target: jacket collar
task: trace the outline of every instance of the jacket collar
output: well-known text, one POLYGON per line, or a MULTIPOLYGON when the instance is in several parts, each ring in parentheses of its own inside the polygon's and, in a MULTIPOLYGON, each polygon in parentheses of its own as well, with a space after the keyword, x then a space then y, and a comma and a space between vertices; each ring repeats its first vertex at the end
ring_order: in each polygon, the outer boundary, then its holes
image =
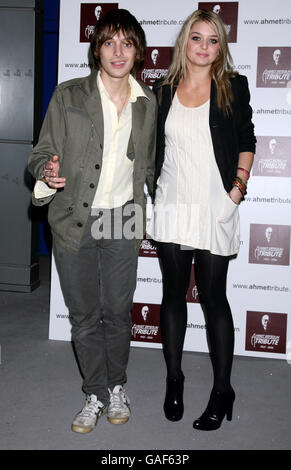
POLYGON ((97 91, 98 94, 97 81, 97 76, 98 70, 94 69, 92 69, 91 74, 80 81, 80 86, 85 93, 89 96, 94 96, 97 91))

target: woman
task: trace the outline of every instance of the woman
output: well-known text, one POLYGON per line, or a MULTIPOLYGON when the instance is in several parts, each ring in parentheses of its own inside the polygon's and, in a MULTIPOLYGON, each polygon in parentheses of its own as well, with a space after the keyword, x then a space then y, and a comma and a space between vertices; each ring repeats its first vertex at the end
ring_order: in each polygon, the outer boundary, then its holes
POLYGON ((204 305, 214 373, 214 381, 206 411, 193 423, 194 429, 211 430, 219 428, 224 417, 231 421, 233 403, 236 396, 231 385, 231 372, 234 344, 234 330, 232 316, 226 294, 226 282, 229 258, 238 252, 240 243, 238 206, 246 193, 247 180, 252 166, 255 147, 254 127, 251 120, 252 112, 249 102, 249 93, 247 79, 233 71, 232 59, 228 48, 226 32, 219 16, 212 12, 197 10, 187 18, 177 39, 172 62, 166 79, 154 86, 159 105, 157 147, 155 200, 151 219, 147 231, 151 238, 158 242, 158 251, 162 267, 164 288, 161 309, 161 331, 167 370, 167 387, 164 408, 165 416, 175 422, 183 417, 183 391, 184 377, 181 364, 187 319, 186 295, 188 288, 193 256, 195 261, 195 275, 200 301, 204 305))

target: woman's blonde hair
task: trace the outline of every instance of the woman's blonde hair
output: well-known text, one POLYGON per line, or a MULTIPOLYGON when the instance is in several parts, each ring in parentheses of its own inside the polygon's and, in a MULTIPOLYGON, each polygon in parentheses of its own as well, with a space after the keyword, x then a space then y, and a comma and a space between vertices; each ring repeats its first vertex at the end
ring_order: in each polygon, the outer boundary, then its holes
POLYGON ((229 78, 238 74, 234 70, 233 61, 229 49, 227 35, 224 25, 220 17, 211 11, 201 10, 196 10, 187 18, 179 34, 175 45, 172 62, 169 68, 168 73, 162 85, 167 84, 173 85, 178 83, 183 78, 185 79, 187 72, 186 51, 189 35, 193 24, 199 21, 203 21, 209 23, 214 29, 218 37, 219 46, 220 46, 218 55, 211 67, 210 74, 216 85, 217 93, 217 104, 220 109, 221 107, 226 114, 229 111, 233 97, 229 78))

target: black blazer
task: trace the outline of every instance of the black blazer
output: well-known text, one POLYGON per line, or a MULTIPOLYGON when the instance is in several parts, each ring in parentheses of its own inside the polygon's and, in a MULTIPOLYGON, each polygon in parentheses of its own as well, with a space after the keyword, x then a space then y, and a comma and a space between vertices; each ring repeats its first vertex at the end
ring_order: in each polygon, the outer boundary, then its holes
MULTIPOLYGON (((216 104, 216 87, 213 79, 211 85, 209 123, 215 157, 225 190, 230 192, 237 171, 239 152, 251 152, 255 153, 255 147, 256 139, 254 135, 254 126, 252 122, 252 109, 249 103, 250 97, 247 78, 242 75, 238 75, 230 79, 234 97, 232 104, 232 112, 226 117, 216 104)), ((170 85, 160 86, 158 81, 153 85, 153 91, 156 93, 159 105, 158 109, 157 132, 156 166, 155 175, 155 187, 163 165, 165 146, 165 123, 172 102, 171 89, 170 85)), ((173 86, 173 97, 177 87, 173 86)))

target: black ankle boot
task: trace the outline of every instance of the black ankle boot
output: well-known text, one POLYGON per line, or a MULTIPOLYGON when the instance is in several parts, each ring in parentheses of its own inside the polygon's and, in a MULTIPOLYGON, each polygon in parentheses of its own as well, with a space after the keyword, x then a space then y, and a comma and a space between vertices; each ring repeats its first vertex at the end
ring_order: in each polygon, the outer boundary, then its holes
POLYGON ((206 409, 202 415, 198 419, 194 421, 193 425, 194 429, 207 431, 219 429, 226 414, 227 421, 232 421, 232 415, 233 405, 235 398, 235 393, 231 388, 231 391, 224 393, 212 390, 208 404, 206 409))
POLYGON ((165 399, 164 406, 164 410, 166 418, 171 421, 178 421, 182 418, 184 410, 183 398, 184 382, 184 375, 182 374, 181 378, 173 379, 167 378, 167 386, 165 399))

